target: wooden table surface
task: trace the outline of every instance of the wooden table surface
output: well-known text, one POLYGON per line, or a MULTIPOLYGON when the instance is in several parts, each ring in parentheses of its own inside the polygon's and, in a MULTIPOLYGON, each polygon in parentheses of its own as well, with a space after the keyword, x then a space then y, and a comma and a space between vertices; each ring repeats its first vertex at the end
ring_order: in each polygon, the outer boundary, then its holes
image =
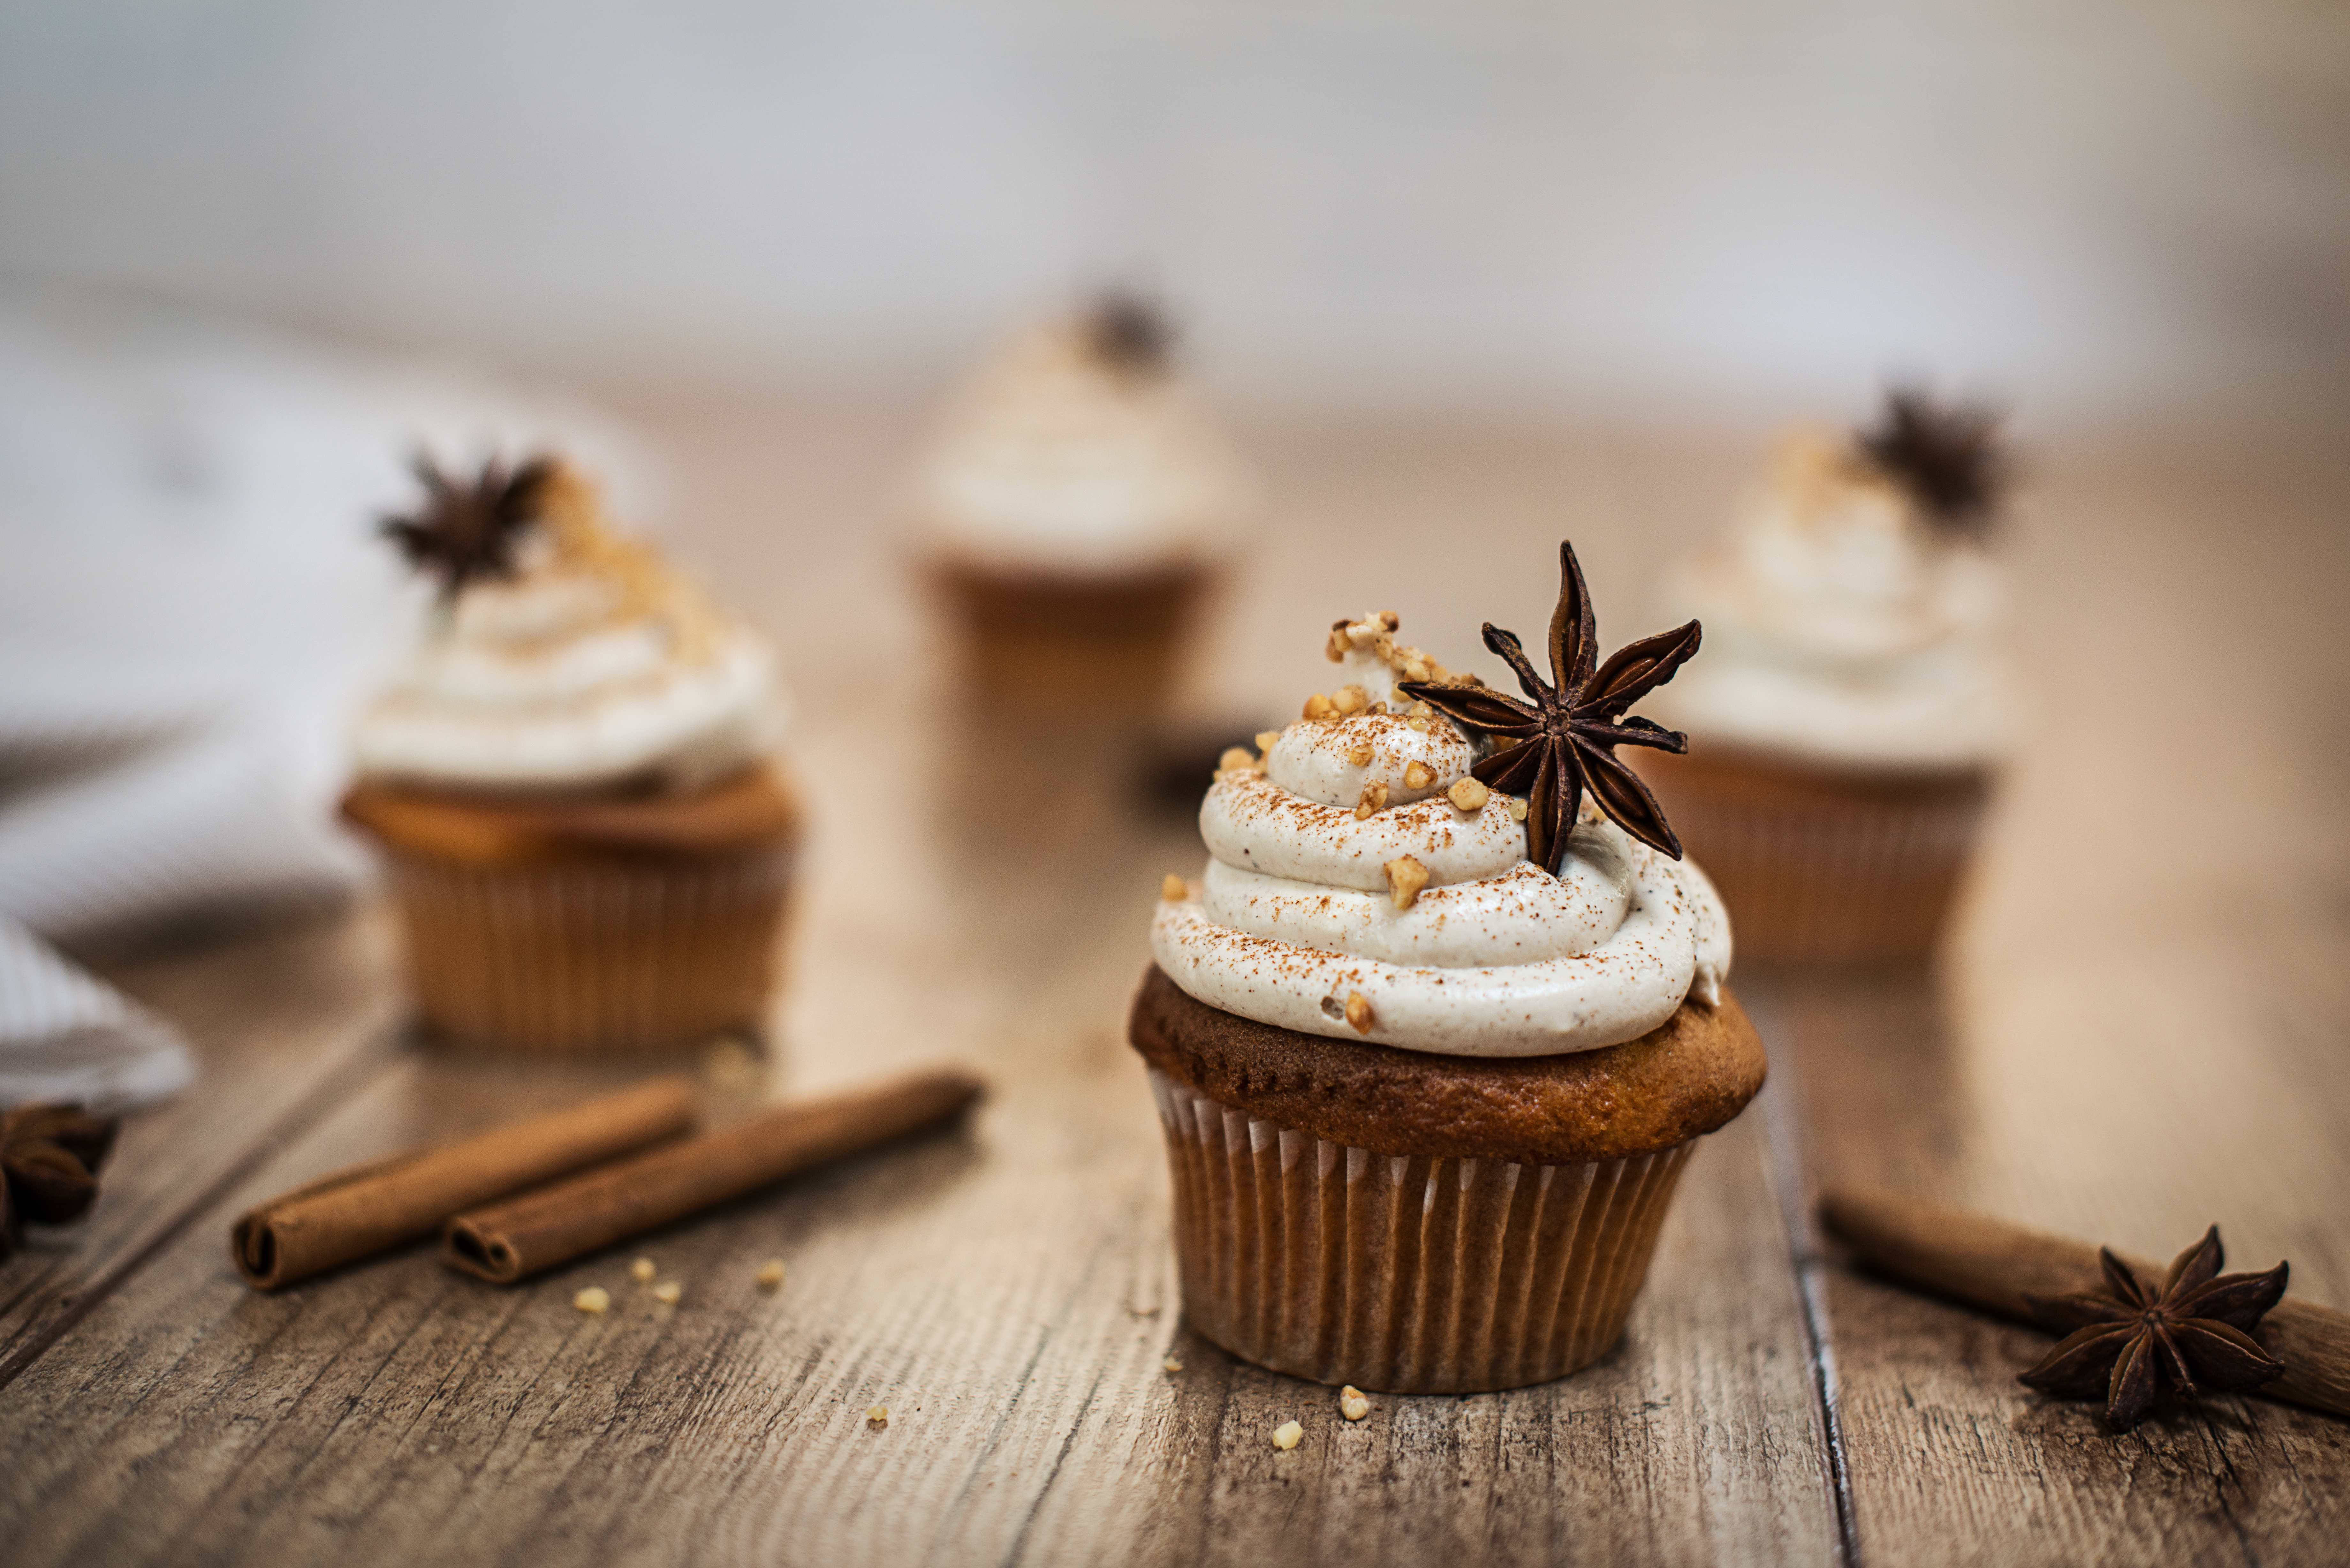
MULTIPOLYGON (((845 1165, 511 1290, 452 1275, 422 1248, 263 1297, 238 1282, 224 1238, 244 1206, 316 1175, 641 1075, 644 1063, 556 1067, 425 1049, 408 1037, 383 911, 93 948, 85 956, 187 1030, 203 1056, 200 1085, 128 1127, 95 1218, 0 1266, 0 1555, 13 1568, 55 1563, 2321 1563, 2350 1553, 2350 1424, 2260 1400, 2216 1397, 2111 1438, 2089 1406, 2042 1400, 2014 1380, 2047 1341, 1857 1276, 1814 1239, 1808 1196, 1827 1180, 1867 1181, 2164 1257, 2218 1220, 2239 1264, 2290 1259, 2297 1294, 2350 1306, 2350 836, 2342 805, 2350 659, 2331 600, 2350 567, 2350 473, 2312 463, 2161 444, 2043 452, 2007 543, 2034 742, 2008 778, 1956 939, 1935 973, 1830 979, 1739 973, 1773 1059, 1762 1099, 1697 1152, 1624 1343, 1600 1364, 1554 1386, 1473 1397, 1383 1397, 1350 1426, 1328 1390, 1236 1364, 1185 1330, 1177 1298, 1159 1133, 1120 1027, 1160 876, 1201 859, 1187 811, 1140 805, 1121 763, 1087 730, 1008 733, 954 719, 884 504, 915 421, 899 405, 667 397, 634 409, 676 465, 678 547, 781 637, 800 706, 791 749, 815 821, 767 1075, 706 1071, 712 1112, 946 1057, 979 1064, 995 1092, 967 1133, 845 1165), (670 1309, 629 1278, 639 1251, 685 1290, 670 1309), (612 1290, 608 1316, 572 1309, 588 1283, 612 1290), (770 1255, 790 1270, 773 1296, 752 1277, 770 1255)), ((1571 531, 1593 575, 1608 646, 1653 628, 1639 589, 1664 556, 1713 526, 1756 456, 1746 439, 1336 422, 1253 429, 1282 507, 1233 593, 1185 713, 1245 732, 1287 713, 1322 675, 1318 629, 1338 613, 1394 607, 1410 639, 1469 663, 1480 618, 1540 630, 1556 537, 1571 531)))

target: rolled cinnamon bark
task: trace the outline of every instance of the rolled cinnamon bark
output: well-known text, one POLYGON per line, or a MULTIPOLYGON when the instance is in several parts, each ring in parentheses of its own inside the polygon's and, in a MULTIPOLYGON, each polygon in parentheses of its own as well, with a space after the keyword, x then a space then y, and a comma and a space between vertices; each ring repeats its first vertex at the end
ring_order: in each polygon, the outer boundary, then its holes
POLYGON ((919 1074, 856 1093, 779 1108, 726 1128, 594 1170, 546 1189, 455 1217, 444 1231, 442 1260, 452 1267, 503 1284, 516 1281, 805 1170, 949 1121, 962 1114, 983 1091, 980 1081, 958 1071, 919 1074))
MULTIPOLYGON (((1873 1189, 1829 1189, 1818 1200, 1823 1228, 1870 1266, 1906 1283, 2019 1321, 2033 1322, 2025 1295, 2052 1296, 2100 1288, 2102 1274, 2097 1248, 1967 1212, 1939 1208, 1873 1189)), ((2288 1297, 2264 1315, 2252 1335, 2287 1369, 2282 1376, 2250 1393, 2350 1416, 2350 1314, 2288 1297)), ((2166 1267, 2125 1256, 2122 1261, 2143 1277, 2163 1278, 2166 1267)))
POLYGON ((232 1254, 244 1280, 258 1289, 274 1289, 435 1232, 453 1214, 691 1130, 696 1116, 691 1081, 674 1077, 656 1080, 558 1111, 515 1121, 467 1139, 343 1171, 276 1198, 239 1218, 232 1232, 232 1254))

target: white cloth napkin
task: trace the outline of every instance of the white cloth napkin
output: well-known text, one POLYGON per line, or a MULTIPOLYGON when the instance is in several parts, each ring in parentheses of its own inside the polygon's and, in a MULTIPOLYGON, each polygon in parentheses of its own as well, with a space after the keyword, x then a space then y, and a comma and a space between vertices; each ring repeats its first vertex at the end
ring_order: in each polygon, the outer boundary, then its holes
POLYGON ((173 1030, 69 965, 39 940, 240 903, 348 888, 366 875, 366 860, 331 823, 348 714, 414 639, 427 595, 374 535, 375 519, 413 500, 405 462, 421 445, 452 465, 502 452, 558 447, 608 480, 621 506, 642 505, 643 464, 625 434, 589 411, 523 398, 452 369, 348 353, 290 336, 84 297, 0 293, 0 1100, 99 1097, 118 1106, 169 1094, 188 1081, 192 1060, 173 1030))

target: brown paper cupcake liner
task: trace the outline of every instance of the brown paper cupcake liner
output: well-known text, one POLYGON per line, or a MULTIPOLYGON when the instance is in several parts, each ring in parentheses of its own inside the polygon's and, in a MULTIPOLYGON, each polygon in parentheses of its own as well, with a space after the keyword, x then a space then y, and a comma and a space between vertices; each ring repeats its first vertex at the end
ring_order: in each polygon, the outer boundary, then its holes
POLYGON ((1178 655, 1211 580, 1206 569, 1188 566, 1099 578, 987 572, 944 565, 934 570, 935 584, 959 638, 966 683, 992 705, 1018 711, 1085 711, 1108 703, 1124 711, 1160 701, 1175 685, 1178 655))
POLYGON ((1562 1376, 1591 1363, 1615 1345, 1647 1274, 1665 1212, 1694 1139, 1637 1158, 1580 1165, 1526 1165, 1491 1160, 1383 1155, 1329 1142, 1221 1105, 1153 1068, 1149 1074, 1169 1142, 1178 1248, 1188 1319, 1201 1334, 1247 1361, 1319 1382, 1394 1393, 1462 1393, 1523 1386, 1562 1376))
POLYGON ((1841 778, 1738 759, 1642 756, 1638 763, 1690 855, 1715 883, 1730 910, 1740 959, 1804 966, 1918 962, 1931 955, 1947 924, 1989 800, 1989 774, 1976 768, 1901 779, 1841 778))
POLYGON ((411 978, 425 1021, 457 1041, 520 1050, 567 1053, 682 1049, 728 1029, 756 1026, 772 989, 791 857, 781 846, 723 857, 603 857, 551 863, 473 867, 395 850, 387 853, 389 880, 405 935, 411 978))

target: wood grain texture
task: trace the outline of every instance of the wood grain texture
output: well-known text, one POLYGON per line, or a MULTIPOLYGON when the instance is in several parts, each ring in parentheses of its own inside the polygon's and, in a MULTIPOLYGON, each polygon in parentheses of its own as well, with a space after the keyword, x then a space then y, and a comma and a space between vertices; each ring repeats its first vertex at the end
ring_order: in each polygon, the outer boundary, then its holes
MULTIPOLYGON (((328 1170, 608 1087, 652 1066, 473 1058, 403 1043, 380 914, 106 965, 196 1037, 207 1075, 181 1105, 132 1124, 93 1225, 0 1267, 15 1379, 0 1388, 0 1534, 10 1568, 62 1563, 856 1563, 2331 1562, 2350 1519, 2350 1426, 2259 1402, 2217 1399, 2110 1439, 2089 1407, 2044 1401, 2012 1382, 2045 1339, 1846 1272, 1801 1220, 1814 1183, 1864 1181, 2164 1257, 2216 1218, 2241 1263, 2291 1257, 2296 1293, 2350 1301, 2350 1056, 2338 1044, 2350 989, 2350 815, 2340 812, 2350 658, 2325 628, 2350 479, 2338 471, 2132 454, 2049 470, 2013 537, 2022 644, 2049 737, 2008 780, 1949 963, 1934 977, 1738 981, 1774 1058, 1773 1084, 1692 1159, 1624 1344, 1586 1372, 1551 1386, 1465 1398, 1385 1398, 1349 1426, 1330 1391, 1233 1363, 1184 1328, 1176 1298, 1160 1131, 1120 1029, 1160 877, 1201 861, 1189 811, 1150 815, 1093 727, 974 728, 943 711, 927 630, 882 511, 914 421, 904 408, 737 401, 650 410, 688 482, 680 549, 785 637, 802 708, 792 748, 813 830, 764 1079, 706 1078, 715 1117, 955 1056, 980 1064, 997 1089, 967 1132, 816 1173, 509 1291, 449 1274, 422 1246, 262 1298, 236 1282, 224 1237, 244 1205, 328 1170), (2264 742, 2237 751, 2224 805, 2202 805, 2175 752, 2179 702, 2232 705, 2264 742), (626 1272, 640 1251, 685 1293, 661 1307, 626 1272), (569 1304, 591 1282, 616 1299, 601 1318, 569 1304), (753 1277, 769 1256, 790 1271, 772 1296, 753 1277)), ((1714 526, 1755 453, 1752 444, 1492 427, 1260 431, 1284 524, 1261 541, 1181 709, 1245 733, 1285 714, 1325 671, 1315 628, 1390 604, 1422 647, 1467 651, 1478 620, 1538 628, 1550 605, 1542 573, 1495 584, 1492 549, 1544 560, 1572 532, 1616 642, 1652 628, 1637 587, 1672 549, 1714 526)))

